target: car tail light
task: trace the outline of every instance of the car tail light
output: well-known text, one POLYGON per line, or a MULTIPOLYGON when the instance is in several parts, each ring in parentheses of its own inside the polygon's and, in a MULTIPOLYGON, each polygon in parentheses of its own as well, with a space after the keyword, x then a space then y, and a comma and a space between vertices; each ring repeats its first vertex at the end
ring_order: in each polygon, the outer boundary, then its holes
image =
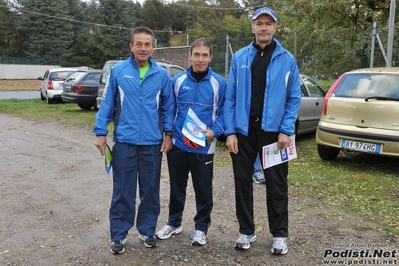
POLYGON ((49 80, 47 84, 47 89, 50 90, 54 90, 54 88, 53 84, 51 80, 49 80))
POLYGON ((81 93, 83 90, 83 85, 81 84, 76 84, 75 87, 75 92, 77 93, 81 93))
POLYGON ((343 74, 335 81, 327 92, 325 98, 324 96, 323 111, 323 115, 326 115, 327 111, 327 109, 328 101, 331 96, 335 90, 337 86, 343 77, 345 75, 343 74))

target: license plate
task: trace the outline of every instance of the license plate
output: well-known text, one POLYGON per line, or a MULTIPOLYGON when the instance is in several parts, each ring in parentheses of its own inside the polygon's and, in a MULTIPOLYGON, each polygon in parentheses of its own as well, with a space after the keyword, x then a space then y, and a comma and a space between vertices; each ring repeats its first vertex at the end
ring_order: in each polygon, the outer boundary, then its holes
POLYGON ((341 145, 341 146, 343 149, 347 149, 357 151, 373 153, 379 153, 380 151, 380 144, 370 143, 357 141, 347 140, 343 139, 341 145))

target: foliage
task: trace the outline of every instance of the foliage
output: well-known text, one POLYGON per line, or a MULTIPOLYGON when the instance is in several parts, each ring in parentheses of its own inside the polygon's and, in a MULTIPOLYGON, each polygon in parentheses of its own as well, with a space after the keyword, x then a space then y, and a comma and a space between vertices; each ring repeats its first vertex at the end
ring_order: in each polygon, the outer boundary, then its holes
POLYGON ((21 0, 23 16, 20 16, 19 21, 20 28, 26 37, 25 42, 26 52, 28 58, 40 58, 42 64, 52 64, 56 65, 65 60, 71 57, 73 53, 71 47, 74 39, 72 28, 72 24, 63 22, 60 18, 67 17, 69 7, 68 2, 61 0, 21 0), (36 14, 47 14, 44 16, 39 16, 36 14))
MULTIPOLYGON (((369 66, 373 22, 377 22, 377 31, 382 41, 382 49, 377 42, 374 58, 374 66, 385 66, 385 60, 381 49, 388 50, 384 45, 388 37, 389 1, 381 0, 336 0, 332 1, 322 0, 270 0, 266 1, 254 0, 216 0, 212 1, 202 0, 180 0, 169 2, 158 0, 146 0, 141 4, 126 0, 98 0, 94 1, 70 0, 19 0, 7 1, 3 0, 4 4, 0 8, 0 56, 22 56, 40 59, 42 63, 58 64, 62 62, 73 64, 77 57, 88 56, 95 65, 102 65, 106 60, 126 56, 129 52, 130 32, 132 28, 140 25, 149 27, 155 31, 158 47, 189 45, 194 40, 201 37, 208 37, 214 45, 215 54, 212 64, 218 73, 224 74, 226 67, 226 55, 236 51, 253 40, 253 34, 251 30, 251 17, 254 11, 261 6, 268 5, 277 11, 278 18, 277 31, 274 36, 296 57, 300 71, 309 75, 333 79, 348 70, 369 66), (229 36, 229 46, 227 49, 225 39, 229 36)), ((395 38, 393 50, 395 60, 399 55, 399 41, 395 38)), ((396 12, 396 25, 398 25, 399 12, 396 12)))
POLYGON ((22 39, 21 33, 17 30, 16 19, 16 12, 13 12, 7 8, 7 4, 5 0, 1 1, 3 4, 3 6, 0 6, 0 56, 15 57, 20 57, 24 56, 23 49, 20 43, 22 39))

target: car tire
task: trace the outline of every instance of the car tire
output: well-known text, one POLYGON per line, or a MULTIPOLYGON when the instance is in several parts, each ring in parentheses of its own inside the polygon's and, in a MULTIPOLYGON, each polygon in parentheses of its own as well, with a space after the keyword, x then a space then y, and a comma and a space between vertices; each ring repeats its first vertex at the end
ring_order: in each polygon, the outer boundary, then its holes
POLYGON ((40 91, 40 97, 42 101, 46 100, 46 96, 45 98, 41 90, 40 91))
POLYGON ((336 159, 339 154, 340 150, 340 149, 329 147, 321 145, 317 145, 317 148, 319 156, 324 160, 332 160, 336 159))
POLYGON ((53 104, 53 99, 50 99, 47 95, 47 99, 46 97, 47 104, 53 104))
POLYGON ((94 99, 93 108, 95 111, 98 111, 99 109, 97 105, 97 101, 95 100, 94 99))
POLYGON ((79 107, 84 110, 88 110, 92 108, 91 107, 94 105, 82 104, 78 104, 79 107))

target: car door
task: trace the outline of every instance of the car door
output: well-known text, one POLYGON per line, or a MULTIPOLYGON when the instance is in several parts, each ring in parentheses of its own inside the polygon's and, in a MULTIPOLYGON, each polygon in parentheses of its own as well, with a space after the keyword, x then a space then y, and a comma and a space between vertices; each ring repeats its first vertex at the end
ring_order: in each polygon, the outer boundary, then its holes
POLYGON ((49 74, 49 70, 47 70, 41 79, 41 83, 40 87, 41 91, 41 95, 45 96, 47 94, 46 89, 47 89, 47 85, 49 74))
POLYGON ((314 80, 307 76, 301 74, 301 85, 302 101, 300 109, 298 115, 298 120, 297 133, 301 134, 315 131, 321 115, 325 93, 325 92, 314 80))

